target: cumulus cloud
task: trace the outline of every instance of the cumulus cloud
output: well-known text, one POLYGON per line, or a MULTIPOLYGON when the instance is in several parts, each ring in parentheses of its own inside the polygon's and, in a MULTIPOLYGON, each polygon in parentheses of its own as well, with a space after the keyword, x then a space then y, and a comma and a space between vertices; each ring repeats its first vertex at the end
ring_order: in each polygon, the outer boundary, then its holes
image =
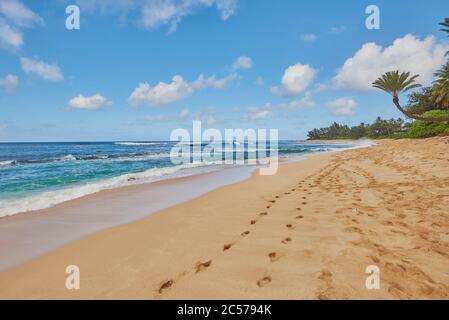
POLYGON ((449 49, 449 45, 439 44, 434 36, 428 36, 421 40, 420 38, 408 33, 406 36, 396 39, 393 44, 385 48, 375 43, 366 43, 356 52, 354 56, 346 60, 333 79, 335 86, 339 88, 359 90, 367 90, 372 89, 371 85, 382 73, 394 70, 409 71, 413 74, 420 74, 418 79, 421 84, 426 85, 432 81, 434 71, 445 62, 445 52, 449 49))
POLYGON ((306 90, 316 76, 316 70, 311 67, 307 64, 302 64, 298 63, 288 67, 284 72, 281 82, 281 86, 272 87, 271 91, 275 94, 283 96, 294 96, 298 95, 306 90))
POLYGON ((56 82, 63 81, 64 77, 58 65, 56 64, 49 64, 41 60, 36 59, 32 58, 28 58, 22 57, 20 60, 23 71, 28 74, 34 74, 46 80, 56 82))
POLYGON ((301 37, 304 42, 312 42, 316 40, 317 40, 317 36, 315 34, 311 33, 312 34, 306 34, 301 37))
POLYGON ((39 24, 43 24, 43 19, 38 15, 28 8, 19 0, 0 0, 0 46, 7 48, 18 49, 23 43, 23 37, 22 28, 29 27, 39 24))
POLYGON ((110 106, 112 103, 105 98, 101 95, 97 93, 96 95, 90 96, 78 95, 78 96, 71 99, 67 104, 68 107, 74 109, 79 109, 91 111, 97 110, 101 108, 106 106, 110 106))
POLYGON ((352 115, 354 112, 358 104, 357 103, 353 98, 349 98, 343 97, 344 98, 339 98, 333 101, 328 102, 327 104, 329 108, 333 114, 339 116, 352 115))
POLYGON ((148 83, 140 83, 131 94, 128 100, 131 105, 139 105, 145 103, 157 106, 171 103, 185 98, 196 90, 200 89, 211 88, 221 89, 227 85, 227 83, 234 79, 236 75, 232 74, 224 78, 219 79, 214 76, 209 77, 205 77, 201 74, 195 81, 191 82, 186 81, 181 75, 175 75, 170 83, 160 82, 152 88, 148 83))
POLYGON ((222 20, 226 20, 237 13, 238 0, 118 0, 114 1, 106 0, 76 0, 80 7, 92 12, 96 10, 108 13, 112 12, 121 14, 129 12, 137 12, 140 24, 147 29, 155 29, 162 26, 168 26, 170 32, 174 32, 184 17, 195 14, 199 10, 216 6, 222 20))
POLYGON ((19 84, 19 80, 17 76, 15 75, 9 74, 4 77, 5 78, 0 78, 0 87, 7 89, 5 90, 10 90, 15 88, 19 84))
POLYGON ((234 61, 231 67, 231 69, 235 71, 238 70, 242 70, 251 69, 253 66, 253 62, 251 58, 247 56, 240 56, 234 61))

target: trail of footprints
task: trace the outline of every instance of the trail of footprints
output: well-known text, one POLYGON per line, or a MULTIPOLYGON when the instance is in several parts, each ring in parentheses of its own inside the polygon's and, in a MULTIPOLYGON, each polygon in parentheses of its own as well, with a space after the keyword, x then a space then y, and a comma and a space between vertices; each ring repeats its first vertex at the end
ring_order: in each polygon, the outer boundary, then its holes
MULTIPOLYGON (((307 204, 307 196, 312 194, 311 189, 318 189, 333 194, 337 200, 344 195, 349 196, 353 199, 352 208, 338 208, 335 213, 341 216, 346 226, 347 231, 359 234, 361 238, 356 244, 370 249, 374 254, 369 257, 374 263, 383 265, 397 273, 401 270, 412 270, 415 277, 426 279, 427 276, 419 268, 411 266, 404 267, 400 266, 395 271, 396 265, 382 259, 393 254, 390 250, 381 245, 370 240, 359 226, 358 216, 364 216, 378 220, 378 216, 372 208, 361 203, 361 188, 368 188, 375 190, 378 183, 371 174, 359 166, 345 167, 345 158, 336 157, 335 161, 324 167, 315 174, 307 176, 293 188, 283 194, 275 195, 273 199, 267 200, 264 210, 248 222, 248 226, 253 229, 243 231, 236 240, 223 245, 223 249, 221 254, 225 254, 257 229, 257 223, 271 214, 269 210, 285 197, 300 195, 294 218, 284 222, 283 229, 286 233, 280 242, 287 247, 294 240, 292 233, 295 228, 295 223, 305 218, 304 208, 307 204), (361 182, 356 181, 355 176, 362 178, 361 182), (349 210, 353 214, 346 214, 349 210)), ((317 278, 321 281, 321 288, 316 294, 316 299, 330 299, 333 295, 332 274, 328 269, 323 269, 317 278)), ((386 206, 385 211, 394 206, 395 200, 405 195, 392 187, 391 197, 383 199, 386 206)), ((269 286, 274 280, 270 274, 265 274, 254 282, 258 288, 269 286)), ((373 161, 376 165, 392 167, 402 174, 407 168, 385 163, 374 154, 373 161)), ((212 259, 205 262, 198 262, 194 267, 194 272, 197 273, 208 269, 212 264, 212 259)), ((162 282, 157 291, 161 294, 175 285, 175 280, 170 279, 162 282)), ((267 264, 275 263, 283 257, 279 252, 267 252, 267 264)), ((401 288, 393 282, 388 290, 394 295, 401 296, 401 288)), ((395 225, 398 229, 402 226, 396 220, 401 218, 400 214, 395 216, 395 225)), ((429 237, 424 232, 420 232, 420 237, 429 237)), ((391 221, 384 221, 386 226, 392 225, 391 221)), ((434 251, 438 252, 443 250, 435 246, 434 251)), ((392 232, 403 232, 392 228, 392 232)), ((432 204, 423 204, 424 207, 432 204)))
MULTIPOLYGON (((269 215, 269 211, 277 202, 281 200, 282 195, 275 195, 273 199, 268 200, 264 211, 260 212, 257 216, 250 220, 248 224, 254 227, 260 220, 269 215)), ((250 235, 251 231, 250 230, 246 230, 241 233, 237 240, 224 244, 222 248, 222 254, 225 254, 246 237, 250 235)), ((283 196, 288 196, 295 192, 298 192, 302 194, 311 194, 305 184, 306 179, 298 183, 297 187, 291 189, 283 194, 283 196)), ((293 241, 290 231, 295 230, 295 225, 290 221, 285 223, 284 228, 288 234, 281 240, 282 244, 287 245, 293 241)), ((176 281, 173 279, 169 279, 161 282, 157 292, 162 295, 167 290, 174 286, 176 281)), ((207 270, 212 264, 212 260, 208 260, 205 262, 197 262, 193 269, 195 274, 207 270)), ((269 275, 265 275, 257 280, 256 283, 257 287, 261 288, 266 286, 273 281, 272 277, 269 275)), ((274 263, 282 258, 284 255, 274 251, 268 253, 267 256, 270 263, 274 263)), ((307 196, 300 196, 300 205, 295 210, 300 213, 303 209, 301 206, 307 205, 307 196)), ((299 220, 304 218, 303 213, 294 217, 295 220, 299 220)), ((178 279, 189 273, 186 271, 181 274, 178 279)), ((313 187, 313 184, 308 184, 308 187, 313 187)))

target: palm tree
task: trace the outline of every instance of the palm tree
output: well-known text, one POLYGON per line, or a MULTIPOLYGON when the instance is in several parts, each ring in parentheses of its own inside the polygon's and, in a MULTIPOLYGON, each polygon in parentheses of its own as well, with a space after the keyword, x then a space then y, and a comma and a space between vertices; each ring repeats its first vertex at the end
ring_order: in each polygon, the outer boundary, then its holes
POLYGON ((449 108, 449 60, 441 69, 437 71, 434 75, 436 79, 433 83, 432 94, 432 99, 435 104, 443 108, 449 108))
MULTIPOLYGON (((449 18, 445 18, 443 22, 438 24, 444 27, 443 28, 439 30, 449 33, 449 18)), ((449 55, 449 51, 445 53, 447 54, 445 55, 449 55)))
POLYGON ((408 117, 417 120, 427 121, 432 122, 449 121, 449 117, 422 117, 418 115, 415 115, 402 108, 400 104, 399 97, 400 94, 412 89, 417 88, 422 86, 414 81, 420 75, 415 75, 410 77, 410 72, 405 72, 399 73, 399 71, 391 71, 387 72, 375 81, 372 85, 376 88, 380 89, 392 95, 393 97, 393 102, 399 111, 408 117))

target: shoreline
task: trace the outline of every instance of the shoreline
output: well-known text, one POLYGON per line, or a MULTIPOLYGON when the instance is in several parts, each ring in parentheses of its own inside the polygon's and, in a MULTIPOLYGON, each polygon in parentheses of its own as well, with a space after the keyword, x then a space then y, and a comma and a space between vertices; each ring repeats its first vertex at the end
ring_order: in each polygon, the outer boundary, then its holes
POLYGON ((77 198, 63 202, 48 208, 32 211, 28 211, 0 218, 0 272, 52 251, 81 238, 106 229, 126 224, 146 217, 159 211, 193 199, 218 188, 244 180, 250 177, 255 168, 248 166, 246 167, 224 168, 220 170, 179 177, 174 177, 153 182, 124 186, 103 190, 77 198), (9 243, 14 243, 16 247, 15 251, 10 251, 9 243), (36 243, 33 238, 40 238, 36 243))
MULTIPOLYGON (((54 189, 41 190, 13 197, 0 200, 0 219, 6 217, 24 213, 37 211, 50 208, 65 202, 77 199, 106 190, 117 189, 128 186, 147 184, 174 178, 198 175, 199 174, 217 171, 227 167, 221 163, 213 161, 211 162, 206 161, 199 163, 193 163, 170 166, 165 165, 147 168, 142 171, 137 171, 123 172, 119 175, 90 180, 72 185, 62 185, 54 189)), ((335 146, 335 149, 347 149, 338 143, 330 143, 323 142, 319 143, 308 143, 311 147, 310 150, 306 147, 295 155, 292 153, 280 154, 279 162, 286 161, 295 161, 310 153, 313 154, 316 148, 318 152, 323 152, 317 148, 322 144, 330 144, 335 146)), ((54 159, 48 160, 44 160, 50 162, 65 163, 64 159, 68 158, 77 162, 85 156, 79 155, 76 157, 71 154, 69 150, 65 150, 67 155, 63 156, 59 156, 54 159)), ((161 152, 154 154, 148 154, 149 159, 155 159, 161 156, 161 152)), ((357 147, 358 143, 356 141, 348 143, 348 146, 357 147)), ((8 163, 21 163, 21 160, 7 160, 8 163)), ((100 156, 96 159, 109 159, 108 156, 100 156)), ((16 165, 6 165, 6 169, 14 168, 16 165)), ((131 153, 128 159, 133 159, 131 153)), ((79 162, 80 166, 84 162, 79 162)), ((306 141, 303 145, 307 145, 306 141)), ((21 174, 20 171, 16 174, 21 174)), ((8 172, 6 176, 8 179, 8 172)))
POLYGON ((0 273, 0 298, 39 299, 333 299, 449 299, 449 276, 445 269, 449 260, 449 225, 445 209, 449 204, 445 195, 449 186, 449 171, 447 165, 447 143, 445 139, 434 138, 418 141, 383 141, 371 148, 356 149, 333 153, 309 155, 306 160, 281 164, 277 175, 264 177, 254 174, 249 179, 219 188, 183 203, 160 211, 137 221, 104 230, 70 243, 45 255, 0 273), (64 288, 65 267, 72 264, 78 265, 82 273, 81 290, 69 291, 64 288), (365 267, 375 264, 382 270, 381 290, 366 290, 365 285, 365 267))
MULTIPOLYGON (((258 171, 261 165, 243 165, 245 166, 223 167, 208 171, 201 171, 186 175, 174 176, 150 182, 145 182, 104 189, 53 205, 43 209, 22 212, 0 218, 0 271, 6 270, 48 253, 72 242, 101 231, 129 223, 149 216, 160 211, 190 200, 227 185, 236 183, 248 179, 258 171), (180 191, 180 186, 185 186, 186 190, 196 190, 186 194, 180 191), (16 248, 13 252, 9 250, 8 243, 15 243, 16 248), (156 202, 148 200, 155 195, 159 198, 156 202), (170 197, 159 193, 171 193, 170 197), (143 193, 146 192, 144 197, 136 196, 143 193), (129 215, 122 212, 133 212, 129 215), (39 237, 38 242, 32 240, 39 237), (112 200, 114 207, 109 204, 112 200)), ((337 149, 327 151, 307 152, 288 159, 278 161, 279 165, 303 161, 312 156, 316 156, 344 151, 349 149, 337 149)), ((373 146, 373 144, 365 144, 354 142, 354 146, 348 150, 373 146)))

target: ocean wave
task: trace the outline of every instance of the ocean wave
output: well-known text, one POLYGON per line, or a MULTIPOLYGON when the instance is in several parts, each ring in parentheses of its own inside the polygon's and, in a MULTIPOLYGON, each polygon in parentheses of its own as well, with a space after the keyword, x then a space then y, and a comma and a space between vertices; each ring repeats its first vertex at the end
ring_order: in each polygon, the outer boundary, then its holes
POLYGON ((18 213, 39 210, 49 208, 58 204, 75 199, 104 190, 117 188, 129 185, 148 183, 172 177, 194 175, 197 171, 188 169, 195 169, 203 167, 211 167, 220 165, 223 161, 211 161, 209 162, 198 162, 169 167, 154 168, 146 170, 142 172, 130 173, 77 186, 51 191, 43 192, 22 198, 11 200, 0 200, 0 217, 10 216, 18 213))
POLYGON ((113 143, 116 145, 129 146, 137 146, 154 145, 165 145, 168 143, 166 142, 117 142, 113 143))
POLYGON ((4 160, 0 161, 0 167, 5 167, 9 166, 14 165, 18 162, 15 160, 4 160))
POLYGON ((171 157, 169 153, 157 153, 153 154, 143 153, 135 153, 133 154, 105 155, 93 155, 75 156, 71 154, 55 158, 36 159, 32 159, 4 161, 0 161, 0 167, 5 167, 13 165, 39 164, 52 163, 64 162, 75 161, 94 161, 98 160, 105 161, 142 161, 154 159, 159 159, 171 157))

